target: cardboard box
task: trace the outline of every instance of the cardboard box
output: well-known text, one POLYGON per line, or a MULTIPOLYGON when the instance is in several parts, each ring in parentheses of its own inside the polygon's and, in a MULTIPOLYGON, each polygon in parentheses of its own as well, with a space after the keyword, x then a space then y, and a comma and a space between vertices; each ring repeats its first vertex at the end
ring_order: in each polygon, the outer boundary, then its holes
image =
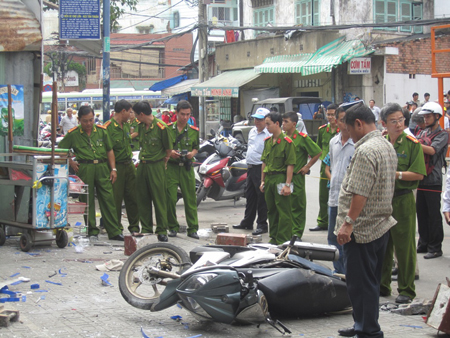
POLYGON ((427 316, 426 324, 440 331, 450 334, 450 287, 448 286, 449 282, 447 278, 447 285, 443 284, 439 284, 435 293, 430 310, 427 316))

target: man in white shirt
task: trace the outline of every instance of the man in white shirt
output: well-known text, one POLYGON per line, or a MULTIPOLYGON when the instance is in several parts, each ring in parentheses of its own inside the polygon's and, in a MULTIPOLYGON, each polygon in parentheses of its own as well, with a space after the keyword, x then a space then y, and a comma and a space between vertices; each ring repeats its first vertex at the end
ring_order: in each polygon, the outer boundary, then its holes
POLYGON ((73 110, 70 108, 68 108, 66 112, 67 112, 66 116, 65 116, 61 119, 60 126, 61 126, 63 130, 63 134, 67 134, 69 130, 77 126, 78 126, 78 122, 77 118, 73 115, 73 110))
POLYGON ((375 117, 375 123, 378 129, 381 130, 382 130, 382 128, 381 123, 379 123, 380 112, 380 108, 376 106, 375 107, 375 102, 372 98, 369 102, 369 107, 372 111, 375 117))
POLYGON ((255 126, 250 130, 248 138, 248 146, 246 160, 248 166, 246 188, 245 192, 246 204, 244 219, 237 225, 233 225, 234 229, 252 230, 254 221, 257 213, 258 213, 256 230, 251 234, 258 235, 268 232, 267 215, 267 207, 264 195, 259 189, 261 182, 261 169, 262 165, 261 156, 264 149, 264 140, 271 135, 265 127, 265 116, 271 112, 265 108, 258 108, 252 116, 255 121, 255 126))

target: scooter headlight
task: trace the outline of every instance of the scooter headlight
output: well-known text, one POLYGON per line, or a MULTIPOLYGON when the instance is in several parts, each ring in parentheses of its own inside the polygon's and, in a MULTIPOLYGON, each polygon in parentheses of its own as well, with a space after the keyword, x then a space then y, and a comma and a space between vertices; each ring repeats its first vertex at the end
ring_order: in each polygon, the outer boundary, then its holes
POLYGON ((199 168, 198 172, 200 173, 198 174, 202 174, 205 175, 207 171, 207 165, 204 163, 202 163, 199 168))
POLYGON ((182 291, 186 291, 191 292, 195 291, 199 289, 208 283, 216 277, 218 276, 217 274, 213 273, 206 273, 202 274, 196 274, 190 277, 186 282, 182 284, 179 288, 182 291))

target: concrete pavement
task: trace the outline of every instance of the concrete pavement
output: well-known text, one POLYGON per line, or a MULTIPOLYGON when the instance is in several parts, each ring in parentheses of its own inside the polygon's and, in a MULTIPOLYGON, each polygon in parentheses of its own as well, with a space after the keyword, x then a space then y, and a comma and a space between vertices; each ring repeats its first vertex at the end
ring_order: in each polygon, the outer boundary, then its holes
MULTIPOLYGON (((89 246, 81 253, 77 253, 73 247, 58 249, 54 243, 50 246, 36 246, 28 254, 20 251, 17 237, 10 238, 0 249, 0 282, 22 276, 32 279, 29 283, 22 283, 10 286, 10 290, 19 291, 26 297, 26 301, 3 304, 10 309, 20 310, 20 322, 11 324, 8 328, 0 328, 0 337, 144 337, 142 330, 150 338, 162 337, 166 338, 179 337, 277 337, 282 335, 268 325, 254 326, 230 325, 207 322, 199 322, 186 311, 175 306, 169 309, 154 313, 134 308, 123 300, 118 289, 118 272, 107 272, 111 286, 102 286, 101 277, 104 273, 96 270, 95 265, 114 259, 126 259, 123 253, 123 243, 107 240, 106 235, 100 235, 100 242, 109 243, 105 246, 89 246), (182 320, 178 323, 169 317, 177 315, 182 316, 182 320), (30 284, 39 284, 40 288, 35 290, 30 289, 30 284)), ((450 229, 445 224, 444 256, 436 259, 425 260, 419 254, 420 280, 416 282, 417 298, 432 299, 438 283, 444 283, 449 271, 450 253, 450 229)), ((284 324, 292 330, 292 337, 338 337, 337 329, 352 325, 351 313, 342 313, 313 318, 291 319, 282 320, 284 324)), ((437 331, 427 326, 421 316, 401 316, 380 310, 380 322, 386 337, 436 337, 437 331)), ((200 229, 208 229, 213 222, 225 222, 230 226, 239 222, 244 212, 245 200, 238 201, 235 206, 232 201, 215 202, 208 199, 199 206, 200 229)), ((307 227, 314 227, 318 210, 317 206, 318 164, 313 169, 311 176, 306 179, 308 195, 307 227)), ((182 248, 188 252, 193 247, 210 243, 214 240, 214 236, 202 238, 198 241, 187 237, 186 234, 179 234, 177 238, 170 238, 169 242, 182 248)), ((320 243, 326 243, 326 232, 310 232, 307 228, 303 240, 320 243)), ((181 200, 177 207, 180 223, 184 224, 184 210, 181 200)), ((380 298, 381 303, 394 302, 396 295, 395 291, 392 296, 380 298)), ((157 242, 156 236, 150 236, 144 241, 157 242)), ((232 232, 245 233, 249 232, 229 230, 232 232)), ((263 237, 267 242, 268 238, 266 233, 263 237)), ((297 306, 308 306, 306 303, 297 306)))

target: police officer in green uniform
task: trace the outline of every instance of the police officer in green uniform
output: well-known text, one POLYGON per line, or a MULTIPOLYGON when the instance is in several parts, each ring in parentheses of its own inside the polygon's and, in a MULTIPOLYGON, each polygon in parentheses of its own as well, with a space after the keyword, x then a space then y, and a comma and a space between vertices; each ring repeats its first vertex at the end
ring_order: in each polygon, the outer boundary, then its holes
POLYGON ((382 122, 388 133, 387 138, 393 146, 397 154, 398 162, 396 176, 394 196, 392 201, 393 211, 392 216, 397 220, 397 224, 390 229, 390 235, 383 263, 380 295, 387 296, 391 294, 391 277, 394 249, 398 260, 398 291, 399 295, 396 299, 396 303, 409 303, 416 295, 415 290, 416 248, 415 240, 416 228, 416 205, 413 190, 417 188, 426 173, 423 150, 421 144, 413 137, 404 132, 404 117, 401 106, 395 103, 388 103, 381 111, 380 115, 382 122))
MULTIPOLYGON (((74 170, 83 182, 88 185, 89 196, 88 207, 89 205, 88 234, 91 239, 98 239, 99 230, 96 226, 95 211, 95 200, 94 187, 97 195, 104 225, 110 239, 124 241, 121 229, 120 230, 116 212, 112 185, 115 181, 117 177, 117 170, 115 164, 115 159, 111 140, 104 126, 94 125, 94 112, 90 106, 82 106, 78 112, 79 126, 70 129, 58 146, 65 149, 72 149, 76 157, 76 162, 69 158, 69 164, 74 170)), ((86 203, 86 195, 80 195, 80 200, 86 203)))
POLYGON ((140 162, 137 171, 137 188, 138 206, 142 228, 141 233, 153 233, 152 202, 154 206, 156 217, 156 232, 159 241, 164 242, 168 242, 167 233, 168 226, 167 215, 167 208, 166 193, 167 189, 166 178, 166 166, 172 152, 173 146, 173 141, 166 124, 152 115, 152 110, 148 101, 141 101, 132 106, 137 118, 140 122, 138 129, 140 146, 141 151, 139 156, 140 162))
POLYGON ((198 229, 198 221, 194 170, 192 166, 193 157, 197 154, 199 146, 199 129, 187 123, 191 115, 192 107, 188 101, 182 100, 176 106, 177 121, 167 126, 172 135, 172 140, 174 140, 174 146, 167 167, 167 201, 169 232, 169 237, 175 237, 179 229, 179 225, 176 214, 177 192, 177 188, 180 187, 183 198, 185 210, 186 220, 188 227, 187 231, 190 238, 200 239, 197 233, 198 229))
POLYGON ((134 151, 139 151, 139 138, 138 129, 139 121, 135 118, 135 113, 132 109, 130 112, 129 122, 131 141, 131 150, 134 151))
POLYGON ((307 134, 299 133, 296 127, 298 120, 298 115, 294 112, 288 112, 282 115, 283 121, 283 129, 288 137, 291 139, 295 147, 296 163, 294 167, 293 178, 294 190, 291 197, 293 222, 293 234, 300 238, 302 237, 304 231, 306 220, 306 202, 305 175, 309 172, 311 167, 317 162, 321 154, 321 150, 319 147, 307 134), (308 163, 308 154, 312 158, 308 163))
POLYGON ((269 229, 270 243, 278 245, 290 240, 292 236, 292 229, 293 223, 291 203, 291 186, 294 168, 296 162, 295 147, 291 139, 283 134, 281 128, 282 122, 282 118, 280 114, 276 112, 271 112, 266 116, 265 120, 267 131, 273 135, 265 139, 264 150, 261 157, 262 165, 262 170, 260 190, 265 193, 269 223, 269 229))
POLYGON ((116 102, 115 107, 115 115, 109 121, 104 124, 112 141, 115 158, 115 162, 117 170, 117 180, 113 185, 113 189, 117 216, 120 228, 123 229, 121 222, 122 208, 122 203, 124 200, 129 224, 128 229, 131 234, 135 236, 140 236, 139 223, 139 216, 136 197, 136 170, 132 161, 131 141, 130 125, 128 121, 132 107, 128 101, 122 99, 116 102))
MULTIPOLYGON (((317 145, 321 148, 322 152, 320 158, 321 162, 325 158, 329 151, 329 141, 340 131, 336 123, 335 110, 339 107, 335 104, 331 104, 327 107, 327 111, 326 115, 329 123, 319 127, 319 131, 317 139, 317 145)), ((329 191, 327 187, 328 182, 328 178, 325 173, 326 165, 322 162, 320 171, 319 194, 319 212, 317 220, 317 226, 313 228, 310 228, 310 231, 328 231, 328 204, 329 191)))

